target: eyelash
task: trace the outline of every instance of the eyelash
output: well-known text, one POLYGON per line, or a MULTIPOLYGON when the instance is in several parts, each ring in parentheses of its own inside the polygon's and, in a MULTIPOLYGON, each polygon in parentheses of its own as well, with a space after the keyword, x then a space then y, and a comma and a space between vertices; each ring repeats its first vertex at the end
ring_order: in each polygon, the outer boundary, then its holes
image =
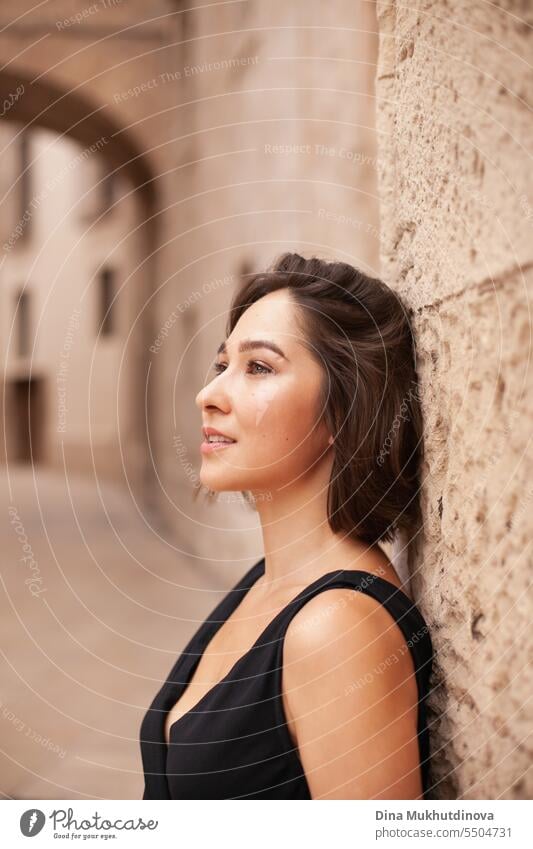
MULTIPOLYGON (((247 360, 247 367, 256 366, 263 370, 254 376, 261 376, 269 374, 274 373, 274 370, 267 366, 263 364, 253 360, 247 360)), ((213 363, 213 369, 216 375, 222 373, 225 369, 224 363, 218 362, 213 363)))

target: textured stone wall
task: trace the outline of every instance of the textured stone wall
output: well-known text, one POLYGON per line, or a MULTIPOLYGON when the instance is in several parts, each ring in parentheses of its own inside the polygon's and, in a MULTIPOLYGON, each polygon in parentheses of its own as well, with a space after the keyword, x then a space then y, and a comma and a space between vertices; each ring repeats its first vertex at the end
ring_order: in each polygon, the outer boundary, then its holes
POLYGON ((402 4, 385 0, 377 6, 380 35, 377 92, 382 274, 413 307, 426 434, 423 494, 424 528, 411 554, 412 582, 417 600, 432 629, 436 660, 431 706, 434 794, 436 798, 532 798, 533 790, 531 732, 531 517, 533 510, 533 466, 530 439, 532 417, 530 304, 533 281, 533 193, 530 158, 532 73, 530 65, 533 10, 529 3, 425 2, 402 4))

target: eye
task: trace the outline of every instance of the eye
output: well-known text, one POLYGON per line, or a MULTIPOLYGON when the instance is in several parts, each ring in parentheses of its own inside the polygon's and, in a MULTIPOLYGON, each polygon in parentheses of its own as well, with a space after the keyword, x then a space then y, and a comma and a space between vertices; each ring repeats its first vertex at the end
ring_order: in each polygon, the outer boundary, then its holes
POLYGON ((253 372, 256 374, 266 374, 273 373, 273 369, 259 362, 250 360, 247 364, 248 368, 253 368, 255 367, 261 370, 258 372, 253 372))
MULTIPOLYGON (((247 368, 252 370, 251 374, 260 375, 264 375, 274 373, 274 370, 270 367, 257 361, 249 360, 247 363, 247 368)), ((221 374, 227 367, 225 363, 215 361, 212 368, 216 375, 221 374)))

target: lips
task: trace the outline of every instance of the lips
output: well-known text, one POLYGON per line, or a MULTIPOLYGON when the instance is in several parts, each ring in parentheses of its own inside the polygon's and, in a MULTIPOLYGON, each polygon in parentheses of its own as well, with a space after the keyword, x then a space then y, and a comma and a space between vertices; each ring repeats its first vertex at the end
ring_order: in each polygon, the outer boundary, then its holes
POLYGON ((224 441, 225 444, 233 444, 236 440, 230 436, 214 428, 210 427, 203 427, 202 430, 204 437, 204 441, 210 443, 208 444, 220 443, 224 441))
POLYGON ((202 454, 218 453, 218 452, 229 449, 229 448, 234 446, 236 443, 235 441, 229 442, 224 441, 214 442, 209 442, 205 441, 201 443, 200 448, 202 454))
POLYGON ((204 437, 204 441, 201 443, 200 448, 202 454, 208 454, 228 448, 237 442, 233 438, 212 427, 203 427, 202 430, 204 437))

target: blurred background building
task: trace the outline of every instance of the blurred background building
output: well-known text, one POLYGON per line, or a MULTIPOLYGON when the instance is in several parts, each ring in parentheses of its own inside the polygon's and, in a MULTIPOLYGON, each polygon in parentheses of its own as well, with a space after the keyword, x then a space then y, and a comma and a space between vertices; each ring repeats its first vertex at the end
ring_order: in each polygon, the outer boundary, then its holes
POLYGON ((131 285, 139 259, 132 233, 138 221, 129 183, 119 176, 107 175, 102 154, 105 140, 93 144, 94 150, 84 149, 64 135, 5 121, 1 124, 3 149, 2 192, 5 196, 2 241, 4 245, 0 310, 3 372, 5 376, 3 460, 10 465, 17 462, 62 470, 92 472, 93 464, 100 476, 121 479, 120 447, 131 432, 131 406, 125 391, 119 392, 121 370, 129 375, 132 365, 123 357, 132 310, 131 285))
POLYGON ((137 737, 142 714, 190 635, 228 589, 262 554, 258 518, 246 504, 222 495, 212 506, 191 499, 199 468, 200 415, 194 403, 224 333, 228 304, 243 279, 287 249, 344 260, 382 278, 403 294, 413 310, 426 423, 423 540, 394 556, 431 628, 437 655, 431 720, 435 798, 529 798, 532 788, 526 665, 531 596, 527 555, 532 498, 529 441, 531 235, 533 199, 528 152, 531 8, 520 2, 420 2, 408 8, 391 0, 273 3, 243 0, 210 4, 130 0, 44 3, 4 0, 0 14, 0 355, 4 380, 0 405, 5 513, 2 577, 0 736, 3 794, 9 798, 140 798, 143 784, 137 737))

